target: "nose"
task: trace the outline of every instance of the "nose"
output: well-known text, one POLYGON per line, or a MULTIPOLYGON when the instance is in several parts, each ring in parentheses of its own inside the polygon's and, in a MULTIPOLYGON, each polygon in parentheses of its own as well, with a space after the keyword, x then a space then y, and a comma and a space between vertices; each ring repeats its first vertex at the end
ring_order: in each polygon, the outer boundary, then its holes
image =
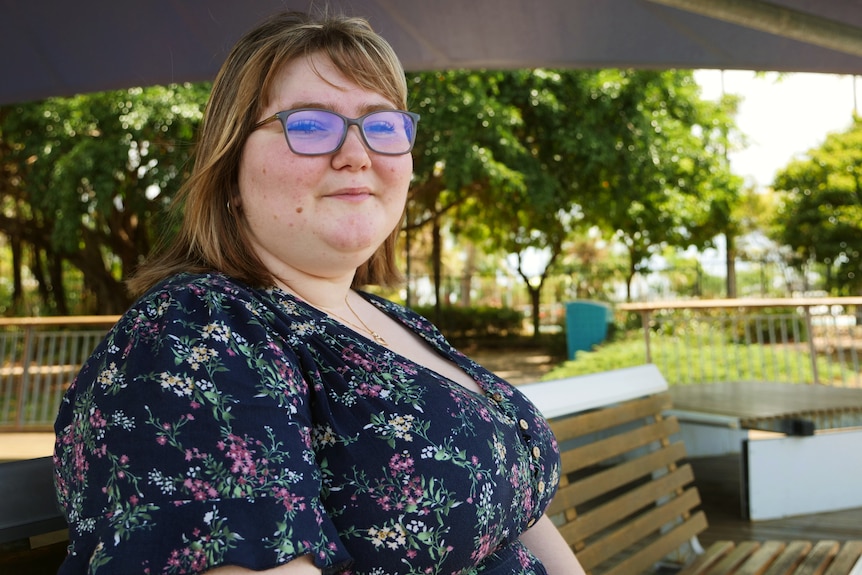
POLYGON ((371 163, 370 154, 358 125, 350 125, 347 130, 344 141, 340 147, 333 156, 333 165, 340 167, 344 167, 348 166, 356 168, 363 167, 371 163))

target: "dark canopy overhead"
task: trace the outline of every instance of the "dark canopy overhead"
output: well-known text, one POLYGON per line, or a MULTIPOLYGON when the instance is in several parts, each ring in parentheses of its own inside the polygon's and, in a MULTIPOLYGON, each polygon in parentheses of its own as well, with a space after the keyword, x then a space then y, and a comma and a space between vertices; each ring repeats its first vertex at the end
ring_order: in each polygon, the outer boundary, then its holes
POLYGON ((362 15, 392 43, 408 70, 455 68, 517 68, 522 67, 740 69, 862 74, 862 9, 858 0, 316 0, 119 0, 0 0, 0 104, 116 88, 212 79, 231 45, 241 34, 268 14, 281 9, 301 9, 328 4, 331 10, 362 15))

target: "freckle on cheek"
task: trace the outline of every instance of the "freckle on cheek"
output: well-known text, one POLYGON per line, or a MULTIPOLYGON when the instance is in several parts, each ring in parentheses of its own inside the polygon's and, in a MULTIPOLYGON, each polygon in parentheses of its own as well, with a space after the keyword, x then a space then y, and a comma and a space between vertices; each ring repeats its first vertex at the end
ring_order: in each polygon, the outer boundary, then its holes
POLYGON ((296 213, 298 213, 298 214, 303 212, 303 208, 301 207, 297 207, 296 209, 296 213))

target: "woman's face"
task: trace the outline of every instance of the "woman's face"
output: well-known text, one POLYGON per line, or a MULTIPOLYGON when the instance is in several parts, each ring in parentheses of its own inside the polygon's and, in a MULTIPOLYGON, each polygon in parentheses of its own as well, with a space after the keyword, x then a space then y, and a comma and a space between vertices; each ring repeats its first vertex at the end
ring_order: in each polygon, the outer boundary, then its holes
MULTIPOLYGON (((350 126, 342 147, 334 153, 320 156, 305 156, 294 154, 288 146, 281 122, 271 122, 254 131, 245 143, 239 169, 239 202, 248 226, 255 251, 269 271, 282 281, 312 277, 328 279, 352 278, 355 269, 369 258, 399 223, 402 216, 412 171, 411 154, 392 156, 376 154, 365 146, 356 126, 350 126)), ((379 94, 360 87, 346 79, 325 56, 315 55, 310 60, 299 58, 287 64, 278 74, 261 120, 279 111, 305 107, 324 108, 354 119, 375 109, 398 107, 379 94)))

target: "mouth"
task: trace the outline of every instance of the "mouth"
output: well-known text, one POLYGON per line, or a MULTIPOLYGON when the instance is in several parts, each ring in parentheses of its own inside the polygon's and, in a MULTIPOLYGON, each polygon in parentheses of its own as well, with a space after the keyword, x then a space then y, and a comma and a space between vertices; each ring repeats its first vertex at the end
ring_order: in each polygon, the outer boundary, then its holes
POLYGON ((372 192, 366 188, 344 188, 327 195, 328 197, 356 201, 368 198, 373 196, 372 192))

